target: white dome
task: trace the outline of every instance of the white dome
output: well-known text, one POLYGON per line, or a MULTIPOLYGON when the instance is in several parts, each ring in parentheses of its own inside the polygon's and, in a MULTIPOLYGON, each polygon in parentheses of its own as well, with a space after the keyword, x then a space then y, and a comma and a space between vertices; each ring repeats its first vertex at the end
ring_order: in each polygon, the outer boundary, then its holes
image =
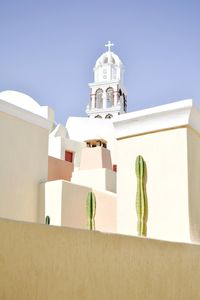
POLYGON ((40 106, 34 99, 27 95, 23 93, 16 91, 9 90, 1 92, 0 93, 0 101, 3 101, 18 107, 22 109, 30 112, 34 114, 42 117, 49 120, 52 124, 52 128, 53 128, 54 120, 54 112, 50 107, 46 106, 40 106))
POLYGON ((23 109, 34 113, 38 113, 38 109, 39 111, 41 107, 34 99, 27 95, 23 93, 16 91, 8 90, 6 91, 0 92, 0 99, 4 101, 19 107, 23 109))
POLYGON ((98 58, 96 62, 95 67, 96 68, 100 66, 104 66, 103 65, 108 63, 109 59, 109 54, 111 57, 111 63, 120 67, 124 66, 123 65, 122 61, 119 58, 115 53, 111 52, 107 52, 109 51, 105 52, 98 58))
POLYGON ((110 51, 107 51, 102 54, 97 60, 94 69, 94 81, 95 83, 102 82, 106 82, 108 83, 112 81, 119 81, 123 82, 123 76, 124 68, 122 63, 118 56, 114 53, 110 51))
POLYGON ((53 127, 54 119, 54 112, 50 107, 46 106, 40 106, 34 99, 27 95, 23 93, 16 91, 8 90, 6 91, 0 92, 0 100, 11 104, 30 112, 34 114, 42 117, 49 120, 51 122, 53 127))

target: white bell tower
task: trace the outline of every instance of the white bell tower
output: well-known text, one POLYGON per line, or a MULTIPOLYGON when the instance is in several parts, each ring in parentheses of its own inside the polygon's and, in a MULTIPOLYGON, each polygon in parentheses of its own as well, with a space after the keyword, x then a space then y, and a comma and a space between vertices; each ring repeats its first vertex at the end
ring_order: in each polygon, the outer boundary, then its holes
POLYGON ((91 91, 89 104, 87 106, 86 112, 88 117, 95 118, 111 118, 127 112, 127 95, 125 87, 123 85, 123 78, 124 68, 122 63, 118 56, 111 51, 111 47, 115 45, 109 41, 105 46, 108 50, 99 57, 96 62, 94 69, 94 83, 88 83, 91 91))

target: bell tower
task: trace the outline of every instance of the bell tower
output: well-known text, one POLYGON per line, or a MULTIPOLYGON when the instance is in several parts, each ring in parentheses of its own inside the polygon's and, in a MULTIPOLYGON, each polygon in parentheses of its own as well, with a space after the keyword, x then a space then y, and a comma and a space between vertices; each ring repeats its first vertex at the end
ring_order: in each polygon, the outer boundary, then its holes
POLYGON ((89 83, 90 91, 90 101, 88 105, 86 111, 88 117, 95 118, 111 118, 127 112, 127 95, 126 90, 123 84, 123 79, 124 69, 123 65, 121 61, 117 55, 111 51, 111 47, 115 45, 109 41, 105 46, 108 50, 100 56, 97 60, 94 69, 94 83, 89 83))

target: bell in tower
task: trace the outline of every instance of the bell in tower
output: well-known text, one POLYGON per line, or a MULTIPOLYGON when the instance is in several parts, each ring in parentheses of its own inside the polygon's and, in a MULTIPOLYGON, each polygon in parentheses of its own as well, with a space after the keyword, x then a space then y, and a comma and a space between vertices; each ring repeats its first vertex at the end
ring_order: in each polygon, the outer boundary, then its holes
POLYGON ((124 86, 123 85, 123 79, 124 69, 123 65, 121 61, 117 55, 111 51, 111 47, 115 45, 110 42, 104 46, 107 47, 107 51, 100 56, 97 60, 94 69, 94 82, 89 84, 90 90, 91 90, 90 101, 87 107, 86 112, 88 117, 95 118, 111 118, 127 112, 127 94, 124 86))

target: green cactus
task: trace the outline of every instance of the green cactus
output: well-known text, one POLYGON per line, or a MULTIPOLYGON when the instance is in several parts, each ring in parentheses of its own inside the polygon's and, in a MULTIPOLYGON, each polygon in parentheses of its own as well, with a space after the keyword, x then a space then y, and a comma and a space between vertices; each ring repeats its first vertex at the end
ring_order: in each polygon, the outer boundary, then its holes
POLYGON ((88 192, 86 200, 86 207, 87 223, 87 228, 90 230, 95 230, 95 221, 96 205, 96 198, 94 193, 92 192, 88 192))
POLYGON ((146 236, 147 234, 147 225, 148 211, 148 207, 146 191, 146 164, 142 156, 138 155, 136 159, 135 165, 135 169, 137 178, 137 184, 136 203, 136 208, 138 220, 137 227, 137 231, 139 236, 146 236))
POLYGON ((45 224, 50 225, 50 217, 47 215, 45 219, 45 224))

